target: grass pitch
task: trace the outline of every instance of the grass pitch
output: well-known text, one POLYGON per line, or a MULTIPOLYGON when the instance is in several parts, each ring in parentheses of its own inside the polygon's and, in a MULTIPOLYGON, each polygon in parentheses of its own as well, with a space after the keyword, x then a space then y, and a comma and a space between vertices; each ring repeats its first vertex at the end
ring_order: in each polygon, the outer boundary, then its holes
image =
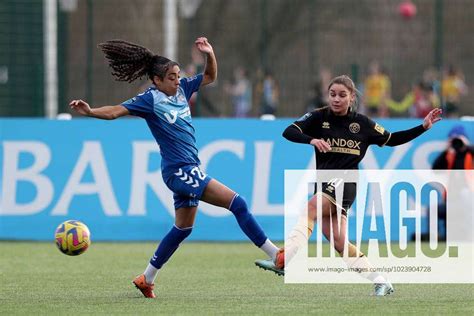
POLYGON ((264 258, 261 252, 249 243, 197 243, 185 242, 159 274, 155 289, 157 299, 145 299, 130 281, 143 271, 156 247, 156 243, 94 243, 86 253, 77 257, 69 257, 60 253, 53 243, 15 242, 0 242, 0 315, 25 314, 124 314, 128 315, 173 314, 193 315, 234 314, 272 315, 329 314, 459 314, 468 315, 474 312, 473 285, 395 284, 395 295, 380 298, 370 296, 373 287, 368 284, 345 284, 329 285, 325 284, 287 285, 283 283, 283 278, 255 267, 253 261, 258 258, 264 258))

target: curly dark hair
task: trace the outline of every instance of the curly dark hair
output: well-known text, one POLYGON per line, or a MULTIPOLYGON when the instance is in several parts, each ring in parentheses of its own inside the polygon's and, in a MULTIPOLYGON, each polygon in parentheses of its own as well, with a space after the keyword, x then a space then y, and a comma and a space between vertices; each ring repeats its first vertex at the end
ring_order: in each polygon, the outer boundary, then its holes
POLYGON ((153 81, 153 77, 157 76, 161 79, 163 79, 169 69, 174 66, 179 64, 165 57, 153 54, 153 52, 146 48, 136 44, 122 40, 109 40, 97 46, 102 50, 112 69, 112 75, 119 81, 133 82, 135 80, 147 75, 149 79, 153 81))

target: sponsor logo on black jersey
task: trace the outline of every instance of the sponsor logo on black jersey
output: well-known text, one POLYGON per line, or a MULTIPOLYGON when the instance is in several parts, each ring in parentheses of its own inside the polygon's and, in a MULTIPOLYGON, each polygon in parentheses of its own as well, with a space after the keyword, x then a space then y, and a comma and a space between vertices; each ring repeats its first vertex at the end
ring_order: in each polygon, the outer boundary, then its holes
POLYGON ((359 132, 360 130, 360 126, 359 124, 354 122, 349 125, 349 128, 350 132, 351 132, 355 134, 359 132))
POLYGON ((330 127, 330 126, 329 122, 323 122, 322 124, 322 128, 327 129, 331 128, 330 127))
POLYGON ((329 138, 325 140, 331 147, 331 152, 343 153, 345 154, 360 155, 360 151, 361 149, 360 147, 361 141, 357 141, 349 139, 339 138, 329 138))
POLYGON ((385 130, 382 126, 377 123, 376 123, 374 127, 374 129, 378 132, 383 135, 385 130))

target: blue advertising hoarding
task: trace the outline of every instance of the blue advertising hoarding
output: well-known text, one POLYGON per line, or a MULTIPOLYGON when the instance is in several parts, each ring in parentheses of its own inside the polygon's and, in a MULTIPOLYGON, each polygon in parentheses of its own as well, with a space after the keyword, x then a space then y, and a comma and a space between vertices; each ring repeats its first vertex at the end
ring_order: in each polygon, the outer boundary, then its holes
MULTIPOLYGON (((0 239, 19 240, 52 240, 56 226, 64 220, 73 219, 84 221, 90 228, 93 240, 114 240, 121 241, 144 240, 159 240, 172 226, 174 213, 172 195, 161 178, 159 149, 144 121, 137 119, 122 119, 114 121, 79 119, 60 121, 37 119, 1 119, 0 124, 0 181, 0 239)), ((281 133, 292 121, 288 119, 265 121, 250 119, 195 119, 194 123, 203 171, 245 197, 251 210, 271 239, 283 240, 284 170, 314 168, 314 151, 311 146, 292 143, 282 138, 281 133)), ((428 132, 408 144, 396 147, 383 147, 371 146, 361 164, 361 169, 429 169, 434 158, 445 148, 448 131, 456 124, 464 125, 470 139, 474 139, 474 123, 444 119, 428 132)), ((190 240, 229 241, 247 240, 231 213, 202 202, 190 240)), ((398 119, 382 120, 377 121, 391 132, 419 125, 421 120, 398 119)))

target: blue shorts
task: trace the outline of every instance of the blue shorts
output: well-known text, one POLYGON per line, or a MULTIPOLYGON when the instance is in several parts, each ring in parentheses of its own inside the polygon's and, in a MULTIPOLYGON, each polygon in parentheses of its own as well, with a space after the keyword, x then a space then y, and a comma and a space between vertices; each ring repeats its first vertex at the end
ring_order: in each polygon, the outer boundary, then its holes
POLYGON ((183 165, 185 166, 172 167, 168 167, 162 171, 164 182, 173 193, 174 203, 175 209, 186 207, 198 206, 200 198, 201 198, 207 185, 212 178, 202 172, 198 165, 183 165))

